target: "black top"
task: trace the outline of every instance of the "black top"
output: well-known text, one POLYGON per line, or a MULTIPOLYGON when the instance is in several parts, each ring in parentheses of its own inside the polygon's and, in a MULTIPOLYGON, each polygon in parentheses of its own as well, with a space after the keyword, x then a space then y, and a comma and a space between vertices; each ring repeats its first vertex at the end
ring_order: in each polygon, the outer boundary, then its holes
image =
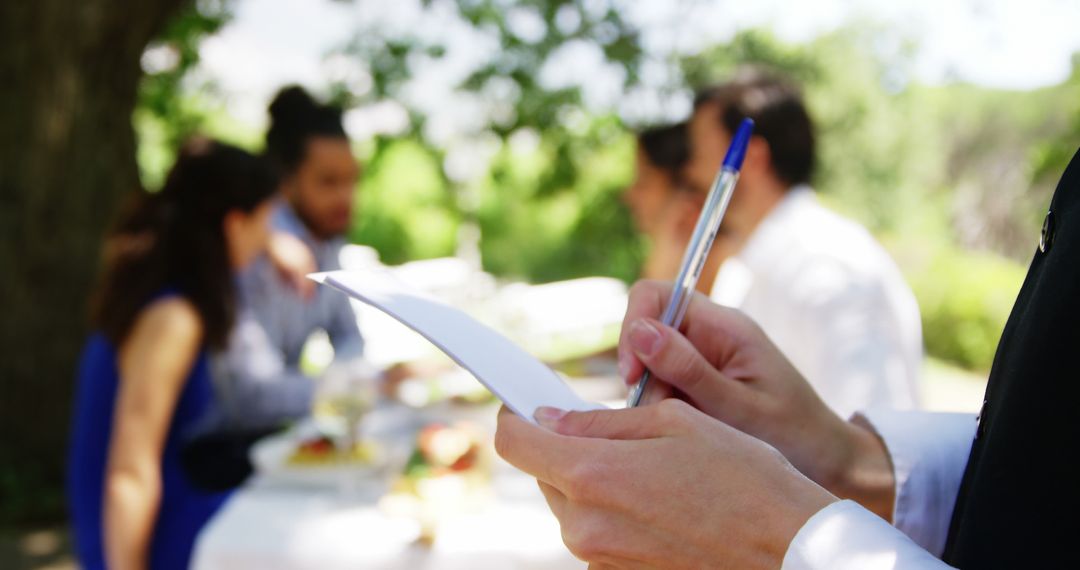
POLYGON ((1055 192, 1031 266, 1001 338, 991 372, 979 424, 953 514, 944 560, 960 568, 1027 568, 1080 567, 1080 535, 1080 472, 1074 470, 1080 435, 1080 151, 1073 158, 1055 192))

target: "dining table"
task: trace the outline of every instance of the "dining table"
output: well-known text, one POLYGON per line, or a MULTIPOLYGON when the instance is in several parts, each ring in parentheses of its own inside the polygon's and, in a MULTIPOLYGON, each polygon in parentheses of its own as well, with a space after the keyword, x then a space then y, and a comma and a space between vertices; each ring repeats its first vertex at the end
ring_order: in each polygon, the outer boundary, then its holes
MULTIPOLYGON (((563 543, 558 522, 549 509, 535 479, 503 461, 495 452, 493 444, 498 402, 476 404, 445 402, 418 408, 393 401, 383 401, 363 418, 361 432, 384 450, 377 466, 325 470, 283 469, 280 450, 291 448, 316 430, 311 422, 296 426, 255 446, 255 475, 232 496, 198 536, 191 565, 194 570, 230 570, 250 567, 268 570, 343 569, 579 569, 587 566, 572 555, 563 543), (477 445, 485 463, 482 489, 462 490, 450 485, 441 497, 425 498, 435 506, 418 513, 413 496, 412 509, 402 507, 402 494, 394 490, 424 428, 431 426, 466 426, 477 435, 477 445)), ((617 406, 613 396, 625 389, 612 373, 568 378, 569 385, 585 397, 617 406)))
MULTIPOLYGON (((403 569, 585 569, 563 544, 559 524, 548 507, 535 479, 504 462, 494 451, 494 434, 499 404, 469 374, 443 358, 443 371, 397 387, 396 397, 380 395, 355 426, 318 413, 253 446, 254 474, 228 500, 203 529, 195 544, 191 567, 196 570, 403 569), (432 426, 459 427, 472 435, 480 460, 471 478, 430 477, 402 492, 404 478, 424 434, 432 426), (291 465, 287 458, 304 442, 321 433, 347 434, 376 446, 379 452, 369 463, 315 466, 291 465)), ((472 314, 550 364, 581 397, 615 406, 626 396, 611 355, 626 304, 626 284, 609 278, 589 278, 539 285, 500 283, 461 260, 450 258, 407 263, 390 269, 403 281, 472 314)), ((368 363, 383 371, 401 362, 429 361, 440 354, 427 340, 372 307, 354 302, 368 363)), ((377 255, 362 246, 348 246, 342 253, 342 267, 360 269, 377 263, 377 255)), ((333 358, 326 335, 315 336, 304 353, 324 371, 333 358)))

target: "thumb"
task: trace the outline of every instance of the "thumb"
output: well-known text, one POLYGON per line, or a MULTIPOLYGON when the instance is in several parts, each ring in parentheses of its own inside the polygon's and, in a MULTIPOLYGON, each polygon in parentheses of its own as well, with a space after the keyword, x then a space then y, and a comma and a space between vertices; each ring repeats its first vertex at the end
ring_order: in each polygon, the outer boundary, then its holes
POLYGON ((539 425, 549 430, 562 435, 578 437, 627 440, 652 438, 661 435, 659 425, 652 416, 653 406, 612 410, 566 411, 549 407, 539 407, 533 415, 539 425))

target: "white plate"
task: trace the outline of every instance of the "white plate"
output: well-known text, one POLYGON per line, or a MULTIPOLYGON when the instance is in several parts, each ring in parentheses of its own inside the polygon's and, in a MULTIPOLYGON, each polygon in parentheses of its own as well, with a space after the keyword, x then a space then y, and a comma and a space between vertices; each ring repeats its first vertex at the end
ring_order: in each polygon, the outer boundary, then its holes
POLYGON ((369 463, 348 463, 306 464, 302 465, 289 463, 288 459, 297 447, 297 442, 290 438, 271 438, 258 443, 252 450, 252 458, 258 472, 265 480, 275 483, 307 487, 321 487, 335 488, 349 485, 350 480, 376 477, 381 463, 378 457, 369 463))
POLYGON ((343 426, 337 422, 311 419, 303 420, 284 432, 260 439, 251 449, 251 461, 261 478, 271 483, 305 487, 341 487, 358 478, 379 477, 383 469, 396 455, 395 450, 407 446, 417 429, 415 423, 418 419, 401 407, 374 409, 362 422, 362 431, 365 437, 375 442, 376 448, 372 461, 365 463, 361 462, 314 464, 290 464, 288 460, 302 443, 324 434, 334 437, 340 436, 343 426))

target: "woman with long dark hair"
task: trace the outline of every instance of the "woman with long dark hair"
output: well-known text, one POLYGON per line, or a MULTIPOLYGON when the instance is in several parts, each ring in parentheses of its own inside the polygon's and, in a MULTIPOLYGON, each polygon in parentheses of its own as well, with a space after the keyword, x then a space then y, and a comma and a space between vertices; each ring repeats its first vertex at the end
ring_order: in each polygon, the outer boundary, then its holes
POLYGON ((68 470, 68 488, 78 555, 83 568, 187 568, 197 532, 227 498, 227 493, 202 491, 194 486, 180 467, 180 453, 187 433, 209 412, 215 402, 207 362, 207 350, 224 348, 234 316, 234 272, 248 264, 265 249, 276 177, 264 161, 237 148, 202 139, 185 146, 159 194, 142 194, 123 216, 106 241, 104 274, 91 317, 97 332, 89 339, 80 362, 75 417, 68 470))

